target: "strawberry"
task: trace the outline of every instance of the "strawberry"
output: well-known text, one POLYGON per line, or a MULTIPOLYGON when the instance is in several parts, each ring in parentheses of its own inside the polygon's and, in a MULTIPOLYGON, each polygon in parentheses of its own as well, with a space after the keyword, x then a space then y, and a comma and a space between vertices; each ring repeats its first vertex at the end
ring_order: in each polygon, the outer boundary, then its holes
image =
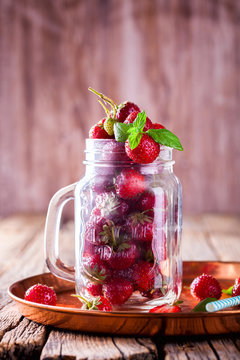
POLYGON ((129 138, 125 143, 125 150, 130 159, 132 159, 134 163, 139 163, 143 164, 152 163, 158 156, 160 151, 160 147, 159 144, 154 141, 149 135, 145 134, 143 134, 139 143, 137 147, 133 149, 131 149, 129 142, 129 138))
POLYGON ((140 261, 140 262, 134 265, 133 268, 133 273, 132 277, 134 285, 135 288, 141 292, 145 292, 153 289, 154 285, 154 279, 153 264, 146 261, 140 261))
POLYGON ((233 297, 238 296, 240 295, 240 278, 237 278, 235 281, 234 286, 233 284, 232 295, 233 297))
POLYGON ((133 290, 133 287, 130 281, 126 279, 120 278, 116 278, 111 280, 103 285, 103 292, 105 297, 110 301, 112 305, 121 305, 127 301, 132 294, 133 290))
MULTIPOLYGON (((139 112, 140 111, 134 111, 129 115, 128 116, 124 122, 126 124, 133 123, 137 116, 139 112)), ((143 131, 147 131, 148 129, 152 128, 152 124, 153 125, 151 121, 148 117, 146 117, 146 121, 145 125, 143 129, 143 131)))
POLYGON ((199 276, 193 280, 191 284, 190 289, 192 296, 200 300, 202 300, 209 297, 219 299, 221 296, 221 288, 219 283, 215 278, 210 275, 206 274, 201 274, 203 275, 199 276))
POLYGON ((127 118, 132 112, 136 111, 137 113, 140 112, 140 108, 135 104, 131 102, 126 101, 119 105, 117 110, 116 115, 115 117, 118 122, 124 122, 127 118))
POLYGON ((96 193, 109 192, 114 190, 115 189, 113 183, 113 177, 105 175, 101 175, 92 179, 91 184, 91 189, 96 193))
POLYGON ((115 184, 116 192, 119 196, 120 198, 125 199, 130 199, 135 197, 139 195, 145 191, 146 187, 145 179, 143 175, 142 175, 137 171, 133 169, 124 169, 116 178, 115 184))
POLYGON ((116 223, 120 220, 122 220, 124 216, 128 213, 129 207, 128 203, 122 199, 118 198, 116 194, 113 192, 105 192, 98 195, 95 200, 96 206, 93 210, 92 213, 94 213, 103 218, 109 219, 114 221, 114 223, 116 223))
POLYGON ((105 230, 106 233, 107 228, 111 229, 113 225, 113 223, 111 222, 107 222, 106 219, 102 218, 99 216, 92 216, 86 224, 85 227, 85 241, 97 245, 103 244, 107 244, 108 240, 107 242, 106 236, 104 239, 102 232, 105 230))
POLYGON ((108 268, 101 258, 99 254, 97 254, 90 257, 84 258, 84 266, 86 273, 92 277, 96 278, 99 280, 104 281, 109 276, 109 272, 108 268))
POLYGON ((132 237, 132 239, 139 241, 150 241, 152 240, 153 232, 153 218, 147 215, 146 213, 142 212, 136 212, 134 213, 129 215, 126 220, 125 225, 124 227, 126 232, 132 237))
POLYGON ((130 282, 134 281, 132 280, 134 271, 134 267, 133 266, 125 269, 120 270, 116 269, 112 269, 112 276, 113 280, 115 278, 121 278, 129 280, 130 282))
POLYGON ((151 128, 154 129, 164 129, 165 128, 162 124, 156 123, 152 123, 152 124, 151 128))
MULTIPOLYGON (((138 200, 138 207, 140 211, 146 211, 151 210, 154 208, 155 202, 155 195, 153 191, 152 190, 148 190, 142 194, 138 200)), ((149 215, 149 212, 146 213, 149 215)))
POLYGON ((103 118, 96 124, 92 126, 89 132, 89 138, 96 139, 110 139, 114 137, 112 136, 111 136, 106 132, 104 128, 104 124, 106 120, 107 119, 103 118))
POLYGON ((47 305, 53 305, 55 306, 57 302, 57 297, 55 292, 52 288, 45 285, 40 284, 36 284, 36 285, 31 286, 25 293, 24 299, 28 301, 47 305))
POLYGON ((110 311, 112 310, 112 306, 108 299, 107 299, 103 296, 99 296, 88 299, 86 299, 83 297, 79 295, 73 294, 72 296, 79 298, 83 303, 82 308, 84 310, 93 310, 106 311, 110 311))
POLYGON ((160 305, 162 306, 157 306, 149 310, 149 313, 176 313, 181 312, 181 308, 177 305, 160 305))
POLYGON ((111 117, 107 117, 106 122, 105 120, 103 127, 104 125, 104 130, 106 131, 109 136, 113 136, 114 134, 114 129, 113 131, 115 121, 111 117))
POLYGON ((134 243, 123 243, 118 247, 117 251, 113 251, 109 259, 108 258, 108 263, 113 269, 122 270, 126 269, 133 265, 135 261, 139 254, 137 247, 134 243))
POLYGON ((90 282, 89 281, 86 287, 89 294, 95 297, 96 296, 101 296, 102 294, 102 284, 98 283, 90 282))

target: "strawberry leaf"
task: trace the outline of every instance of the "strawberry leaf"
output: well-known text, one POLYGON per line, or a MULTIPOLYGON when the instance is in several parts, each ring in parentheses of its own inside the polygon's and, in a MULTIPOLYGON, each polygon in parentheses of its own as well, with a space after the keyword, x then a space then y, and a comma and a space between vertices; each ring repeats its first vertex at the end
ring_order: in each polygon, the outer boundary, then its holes
POLYGON ((232 296, 232 294, 233 286, 229 287, 228 289, 224 289, 223 288, 222 293, 232 296))
POLYGON ((176 135, 175 135, 171 132, 168 130, 164 128, 165 129, 149 129, 147 132, 148 135, 156 142, 165 146, 171 147, 181 151, 183 150, 182 146, 179 140, 176 135))
POLYGON ((116 141, 121 142, 125 142, 127 139, 129 134, 129 130, 133 127, 133 124, 126 124, 118 122, 117 121, 114 125, 114 133, 116 141))
POLYGON ((135 133, 130 134, 128 138, 129 140, 129 145, 131 149, 132 150, 136 148, 139 144, 141 140, 142 136, 142 134, 137 132, 138 133, 133 132, 135 133))
POLYGON ((206 309, 206 304, 211 303, 209 302, 217 301, 217 299, 215 298, 207 298, 203 300, 196 305, 192 310, 192 312, 207 312, 206 309))
POLYGON ((133 123, 133 126, 140 132, 142 132, 146 122, 146 115, 145 111, 141 111, 143 112, 138 113, 136 118, 133 123))

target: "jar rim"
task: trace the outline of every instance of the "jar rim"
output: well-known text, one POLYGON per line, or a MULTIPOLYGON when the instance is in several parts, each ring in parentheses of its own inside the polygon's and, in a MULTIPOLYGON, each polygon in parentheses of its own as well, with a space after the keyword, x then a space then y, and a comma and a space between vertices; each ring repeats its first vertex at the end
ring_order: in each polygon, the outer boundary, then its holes
MULTIPOLYGON (((86 155, 86 160, 88 160, 88 154, 90 153, 98 155, 104 154, 104 151, 107 151, 109 153, 124 154, 122 155, 126 157, 126 151, 125 153, 124 143, 118 142, 114 139, 93 139, 87 138, 86 141, 86 147, 85 151, 86 155), (113 144, 113 146, 110 145, 113 144)), ((152 164, 158 162, 164 162, 171 161, 172 159, 172 148, 162 145, 160 145, 160 151, 159 155, 156 159, 152 164)), ((123 157, 122 161, 126 162, 126 158, 124 159, 123 157)), ((127 161, 132 162, 130 158, 129 157, 129 161, 127 158, 127 161)), ((106 162, 106 159, 103 158, 98 160, 105 160, 106 162)), ((148 165, 147 163, 146 166, 148 165)))

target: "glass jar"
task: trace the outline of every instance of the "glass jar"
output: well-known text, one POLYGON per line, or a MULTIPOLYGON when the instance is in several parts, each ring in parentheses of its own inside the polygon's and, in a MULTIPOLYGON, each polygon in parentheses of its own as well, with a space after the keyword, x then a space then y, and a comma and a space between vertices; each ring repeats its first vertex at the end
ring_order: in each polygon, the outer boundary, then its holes
POLYGON ((182 278, 181 244, 182 220, 182 195, 180 182, 173 172, 172 148, 161 146, 159 157, 151 164, 138 164, 131 161, 125 153, 124 144, 108 139, 86 139, 86 174, 80 181, 61 190, 55 194, 49 206, 45 235, 45 246, 46 260, 49 268, 55 275, 70 280, 75 280, 77 294, 85 298, 93 296, 103 295, 108 298, 116 310, 132 311, 147 310, 155 306, 167 303, 171 304, 175 302, 180 295, 182 278), (75 205, 75 269, 70 268, 61 262, 58 252, 58 233, 62 208, 69 199, 74 199, 75 205))

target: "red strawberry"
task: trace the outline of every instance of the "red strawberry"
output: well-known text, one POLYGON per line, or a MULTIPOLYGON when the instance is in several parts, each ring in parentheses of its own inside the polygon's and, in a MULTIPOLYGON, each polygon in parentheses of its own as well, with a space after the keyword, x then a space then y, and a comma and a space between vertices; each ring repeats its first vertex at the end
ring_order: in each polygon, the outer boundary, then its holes
POLYGON ((145 191, 146 187, 145 179, 143 175, 142 175, 137 171, 133 169, 124 169, 116 178, 115 184, 116 192, 122 199, 128 199, 133 198, 138 195, 139 195, 145 191))
POLYGON ((92 310, 107 311, 111 311, 112 309, 111 303, 110 303, 108 299, 107 299, 103 296, 94 297, 90 299, 86 299, 79 295, 75 295, 75 294, 71 296, 73 296, 79 298, 83 303, 82 309, 87 310, 92 310))
POLYGON ((156 123, 152 123, 152 124, 151 128, 154 129, 164 129, 165 128, 162 124, 156 123))
MULTIPOLYGON (((134 111, 129 115, 128 116, 124 122, 124 123, 129 124, 129 123, 133 123, 137 116, 139 112, 140 111, 134 111)), ((143 130, 146 131, 153 127, 151 126, 153 125, 150 119, 147 116, 146 121, 146 122, 143 130)))
POLYGON ((139 254, 137 247, 134 243, 123 243, 118 247, 117 251, 113 251, 109 259, 108 260, 108 264, 114 269, 121 270, 126 269, 133 265, 135 261, 139 254))
POLYGON ((102 175, 92 179, 91 183, 91 187, 94 192, 98 194, 99 193, 105 192, 109 192, 114 190, 113 179, 113 177, 112 176, 102 175))
POLYGON ((119 270, 115 269, 112 269, 112 276, 113 280, 115 278, 121 278, 129 280, 131 283, 132 281, 134 269, 133 265, 132 267, 130 267, 126 269, 119 270))
POLYGON ((111 139, 114 137, 109 135, 108 134, 104 128, 104 122, 107 120, 104 118, 101 120, 96 124, 92 126, 89 132, 89 138, 96 139, 111 139))
POLYGON ((134 287, 141 292, 145 292, 151 290, 154 286, 154 279, 153 264, 150 263, 145 261, 141 261, 133 266, 134 270, 132 278, 133 278, 134 287))
POLYGON ((106 279, 110 274, 108 268, 101 258, 99 254, 97 254, 87 258, 84 258, 84 266, 86 271, 89 275, 102 281, 106 280, 106 279))
POLYGON ((181 312, 181 308, 179 306, 175 305, 160 305, 162 306, 157 306, 149 310, 149 313, 176 313, 181 312))
POLYGON ((133 290, 133 286, 132 286, 131 282, 126 279, 120 278, 116 278, 111 280, 103 285, 103 292, 105 297, 114 305, 121 305, 127 301, 132 294, 133 290))
POLYGON ((96 204, 96 208, 92 210, 95 211, 95 215, 101 216, 103 218, 109 219, 114 221, 114 223, 116 223, 120 220, 122 220, 124 216, 128 213, 129 207, 128 203, 125 201, 117 197, 117 195, 113 192, 106 192, 98 195, 95 200, 96 204))
POLYGON ((132 237, 132 239, 139 241, 150 241, 152 240, 153 232, 153 218, 144 213, 140 212, 135 212, 137 213, 130 214, 127 218, 125 224, 125 229, 128 234, 132 237))
POLYGON ((89 294, 95 297, 96 296, 101 296, 102 294, 102 284, 99 283, 89 282, 86 287, 89 294))
MULTIPOLYGON (((140 211, 145 211, 150 210, 154 208, 155 200, 155 195, 153 191, 149 190, 148 190, 142 194, 138 200, 138 207, 140 211)), ((149 212, 146 213, 149 215, 149 212)))
POLYGON ((124 102, 118 106, 118 109, 116 113, 115 119, 120 122, 124 122, 124 121, 129 115, 130 114, 134 111, 140 112, 140 108, 135 104, 131 102, 125 101, 127 102, 124 102))
POLYGON ((108 222, 103 218, 99 216, 92 216, 88 222, 86 223, 85 230, 85 241, 97 245, 103 244, 107 244, 108 240, 105 235, 104 236, 108 229, 109 229, 109 234, 110 236, 110 231, 113 225, 113 223, 112 222, 108 222), (105 232, 104 234, 102 234, 104 230, 105 232))
POLYGON ((47 305, 53 305, 55 306, 57 302, 57 297, 55 292, 52 288, 45 285, 40 284, 36 284, 31 287, 25 292, 25 296, 24 299, 28 301, 47 305))
POLYGON ((233 285, 232 294, 233 297, 238 296, 240 295, 240 278, 238 278, 235 280, 235 284, 233 285))
POLYGON ((132 159, 134 163, 139 163, 143 164, 152 163, 158 156, 160 151, 160 147, 159 144, 154 141, 149 135, 145 134, 143 134, 139 144, 138 145, 135 149, 131 150, 129 143, 129 138, 125 143, 125 150, 130 159, 132 159))
POLYGON ((190 288, 192 296, 200 300, 202 300, 209 297, 219 299, 221 296, 221 288, 219 283, 215 278, 210 275, 206 274, 202 274, 202 275, 195 278, 191 284, 190 288))

